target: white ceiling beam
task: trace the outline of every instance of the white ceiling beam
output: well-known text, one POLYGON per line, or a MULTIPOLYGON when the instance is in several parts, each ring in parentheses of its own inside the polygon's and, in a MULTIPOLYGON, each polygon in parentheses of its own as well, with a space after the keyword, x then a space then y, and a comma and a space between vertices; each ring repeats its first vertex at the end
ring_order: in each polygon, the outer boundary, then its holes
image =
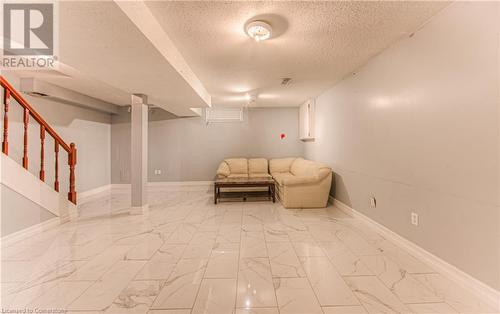
POLYGON ((111 114, 118 114, 118 106, 102 100, 79 93, 69 89, 65 88, 34 78, 21 78, 20 83, 20 91, 31 96, 40 97, 54 101, 74 106, 81 107, 88 109, 111 114))
POLYGON ((207 106, 211 106, 211 96, 187 63, 170 38, 165 32, 159 23, 144 2, 139 0, 131 1, 127 1, 113 0, 118 6, 161 54, 166 60, 179 74, 205 103, 207 106))

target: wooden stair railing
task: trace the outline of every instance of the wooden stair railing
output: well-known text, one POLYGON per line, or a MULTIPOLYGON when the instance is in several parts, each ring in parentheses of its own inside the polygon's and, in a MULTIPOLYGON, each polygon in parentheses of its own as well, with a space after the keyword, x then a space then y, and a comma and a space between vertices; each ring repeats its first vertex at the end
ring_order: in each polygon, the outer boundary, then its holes
POLYGON ((45 136, 47 132, 54 140, 55 145, 54 149, 55 157, 55 176, 54 189, 59 193, 59 155, 59 147, 62 147, 68 154, 69 178, 69 185, 68 200, 75 204, 77 194, 75 188, 75 167, 77 160, 77 151, 74 143, 66 144, 61 138, 27 101, 11 86, 3 76, 0 76, 0 84, 4 91, 4 95, 3 99, 4 109, 2 152, 8 156, 9 150, 8 132, 9 120, 8 116, 11 96, 24 108, 23 122, 24 126, 24 136, 22 166, 28 170, 28 126, 30 116, 40 124, 40 139, 41 143, 40 158, 40 168, 39 177, 41 181, 45 182, 45 169, 44 165, 45 153, 45 136))

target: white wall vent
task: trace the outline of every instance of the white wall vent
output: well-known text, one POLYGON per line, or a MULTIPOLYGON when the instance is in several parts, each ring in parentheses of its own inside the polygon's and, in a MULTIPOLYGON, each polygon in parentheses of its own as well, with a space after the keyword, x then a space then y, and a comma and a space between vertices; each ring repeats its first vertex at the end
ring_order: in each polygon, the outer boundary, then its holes
POLYGON ((239 122, 243 121, 243 108, 206 108, 205 117, 207 123, 214 122, 239 122))

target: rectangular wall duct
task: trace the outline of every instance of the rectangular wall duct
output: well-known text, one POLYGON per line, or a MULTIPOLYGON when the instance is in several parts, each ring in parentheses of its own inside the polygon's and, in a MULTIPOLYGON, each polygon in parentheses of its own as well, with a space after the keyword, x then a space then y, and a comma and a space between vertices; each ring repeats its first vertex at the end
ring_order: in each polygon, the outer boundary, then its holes
POLYGON ((214 122, 239 122, 243 121, 243 108, 206 108, 206 114, 205 118, 207 123, 214 122))

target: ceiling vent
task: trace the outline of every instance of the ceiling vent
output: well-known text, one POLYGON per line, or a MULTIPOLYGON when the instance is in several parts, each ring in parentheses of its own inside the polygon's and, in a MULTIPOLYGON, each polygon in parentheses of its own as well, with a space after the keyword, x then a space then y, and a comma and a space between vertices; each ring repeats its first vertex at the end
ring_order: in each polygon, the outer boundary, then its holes
POLYGON ((20 87, 21 92, 34 97, 39 97, 51 100, 52 101, 102 112, 114 114, 118 114, 118 107, 115 105, 68 89, 55 85, 33 78, 21 78, 20 87))
POLYGON ((289 86, 292 82, 292 78, 283 78, 281 82, 281 85, 285 87, 289 86))
POLYGON ((214 122, 239 122, 243 121, 243 108, 206 108, 205 114, 206 121, 207 123, 214 122))

